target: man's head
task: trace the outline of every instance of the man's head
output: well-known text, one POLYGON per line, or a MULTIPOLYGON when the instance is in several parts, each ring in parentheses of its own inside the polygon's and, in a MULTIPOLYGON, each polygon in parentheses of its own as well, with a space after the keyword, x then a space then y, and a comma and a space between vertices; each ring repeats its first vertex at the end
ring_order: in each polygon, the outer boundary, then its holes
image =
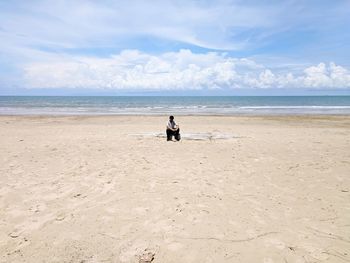
POLYGON ((171 121, 175 120, 174 119, 174 116, 170 116, 169 119, 171 121))

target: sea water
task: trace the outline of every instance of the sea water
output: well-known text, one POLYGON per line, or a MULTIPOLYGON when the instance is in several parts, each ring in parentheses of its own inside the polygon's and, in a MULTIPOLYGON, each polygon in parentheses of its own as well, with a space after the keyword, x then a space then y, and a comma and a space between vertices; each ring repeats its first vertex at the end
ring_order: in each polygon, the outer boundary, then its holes
POLYGON ((337 114, 350 115, 350 96, 170 96, 71 96, 0 96, 0 115, 142 115, 161 115, 165 114, 182 115, 255 115, 326 114, 337 114))

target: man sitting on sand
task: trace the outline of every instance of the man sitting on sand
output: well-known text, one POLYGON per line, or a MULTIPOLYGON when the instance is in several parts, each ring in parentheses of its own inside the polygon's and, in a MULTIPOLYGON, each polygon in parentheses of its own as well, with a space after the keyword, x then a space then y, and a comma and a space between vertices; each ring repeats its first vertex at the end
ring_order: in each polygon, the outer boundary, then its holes
POLYGON ((178 142, 181 138, 180 137, 180 131, 179 127, 174 120, 174 116, 170 116, 167 124, 166 131, 167 137, 167 141, 171 141, 172 139, 172 137, 173 135, 178 142))

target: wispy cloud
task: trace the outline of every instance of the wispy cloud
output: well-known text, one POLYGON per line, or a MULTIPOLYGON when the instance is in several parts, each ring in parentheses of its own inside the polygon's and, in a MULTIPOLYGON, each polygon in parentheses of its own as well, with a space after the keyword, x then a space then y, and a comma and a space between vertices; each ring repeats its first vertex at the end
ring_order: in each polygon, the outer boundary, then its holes
POLYGON ((104 46, 119 44, 120 38, 124 41, 130 38, 142 35, 182 42, 211 49, 226 50, 233 50, 242 49, 248 46, 257 46, 258 42, 271 41, 271 35, 298 28, 317 30, 337 24, 340 16, 345 18, 345 14, 339 11, 339 5, 342 1, 324 8, 321 2, 316 5, 292 1, 269 1, 263 5, 260 1, 201 1, 172 1, 168 0, 144 1, 139 0, 121 1, 84 1, 80 0, 72 1, 42 1, 18 1, 2 3, 0 23, 6 32, 3 36, 11 39, 13 44, 23 44, 35 46, 49 46, 67 48, 76 48, 99 45, 104 46))
MULTIPOLYGON (((234 40, 235 36, 247 29, 262 27, 268 27, 272 25, 271 11, 261 10, 252 6, 244 6, 224 1, 219 1, 214 3, 187 1, 148 1, 132 0, 127 2, 121 1, 35 1, 34 5, 32 1, 17 1, 16 5, 3 5, 0 22, 5 30, 4 36, 11 39, 12 43, 39 46, 59 46, 65 48, 74 48, 99 45, 105 46, 114 45, 118 38, 126 39, 142 35, 177 41, 212 49, 235 49, 243 47, 246 39, 234 40)), ((271 10, 277 9, 273 6, 271 10)))

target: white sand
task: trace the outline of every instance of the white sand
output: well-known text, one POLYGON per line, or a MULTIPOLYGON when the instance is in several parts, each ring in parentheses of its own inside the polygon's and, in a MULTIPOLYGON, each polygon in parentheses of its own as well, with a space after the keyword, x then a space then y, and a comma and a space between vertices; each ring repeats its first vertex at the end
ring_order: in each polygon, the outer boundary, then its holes
POLYGON ((184 135, 203 133, 233 135, 222 138, 197 140, 185 139, 180 142, 166 142, 164 138, 143 135, 162 133, 167 117, 120 117, 0 117, 0 262, 139 262, 142 258, 145 263, 154 256, 154 262, 350 262, 350 117, 177 117, 184 135))

